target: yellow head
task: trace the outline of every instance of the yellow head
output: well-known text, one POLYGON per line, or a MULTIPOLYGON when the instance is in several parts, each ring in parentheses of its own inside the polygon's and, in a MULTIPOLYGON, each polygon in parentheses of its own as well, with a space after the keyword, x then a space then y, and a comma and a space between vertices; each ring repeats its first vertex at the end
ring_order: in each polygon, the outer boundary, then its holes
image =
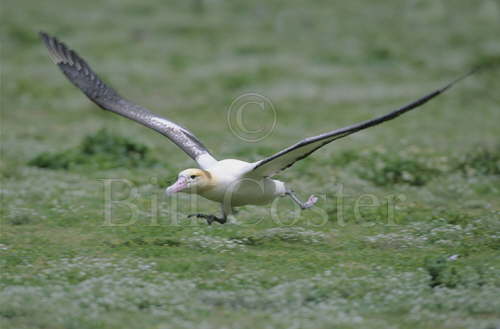
POLYGON ((207 171, 195 168, 187 169, 179 173, 177 181, 166 189, 166 194, 169 195, 179 192, 190 193, 196 193, 207 189, 213 186, 212 175, 207 171))

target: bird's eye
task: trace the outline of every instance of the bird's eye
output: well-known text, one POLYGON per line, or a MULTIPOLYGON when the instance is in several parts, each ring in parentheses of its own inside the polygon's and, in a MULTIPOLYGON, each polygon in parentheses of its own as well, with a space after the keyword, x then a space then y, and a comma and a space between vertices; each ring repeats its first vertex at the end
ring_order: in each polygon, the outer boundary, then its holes
POLYGON ((194 175, 191 175, 190 178, 192 179, 194 179, 198 176, 194 175))

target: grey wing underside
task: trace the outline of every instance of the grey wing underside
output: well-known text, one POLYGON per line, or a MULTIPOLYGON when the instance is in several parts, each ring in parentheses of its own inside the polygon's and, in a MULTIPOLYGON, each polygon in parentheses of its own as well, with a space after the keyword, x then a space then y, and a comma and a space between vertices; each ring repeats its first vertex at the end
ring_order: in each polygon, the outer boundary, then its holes
POLYGON ((477 71, 477 68, 449 83, 445 86, 426 95, 417 100, 387 114, 373 119, 335 130, 316 136, 305 139, 269 157, 255 163, 255 165, 247 174, 247 176, 260 177, 270 177, 288 168, 298 161, 308 156, 323 146, 336 140, 365 129, 393 119, 411 110, 419 107, 435 97, 441 94, 451 87, 456 83, 477 71))
POLYGON ((102 108, 111 111, 135 121, 158 132, 167 137, 197 162, 204 169, 217 162, 205 146, 188 130, 172 122, 167 119, 154 114, 148 110, 121 97, 115 90, 108 86, 93 72, 88 64, 74 51, 70 49, 63 43, 41 31, 40 36, 47 47, 54 63, 58 65, 67 78, 87 96, 91 100, 102 108))

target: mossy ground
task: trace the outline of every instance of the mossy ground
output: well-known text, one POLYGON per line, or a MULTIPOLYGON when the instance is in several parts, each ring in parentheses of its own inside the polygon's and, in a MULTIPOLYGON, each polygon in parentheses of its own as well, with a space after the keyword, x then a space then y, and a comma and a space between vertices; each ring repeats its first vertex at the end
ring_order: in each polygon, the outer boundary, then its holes
MULTIPOLYGON (((161 135, 95 107, 58 72, 36 34, 39 29, 56 35, 78 51, 104 79, 129 98, 191 129, 220 158, 235 157, 253 161, 268 155, 300 139, 382 114, 443 85, 477 64, 499 61, 500 3, 496 0, 440 2, 431 0, 370 2, 225 1, 49 1, 7 0, 2 3, 1 92, 2 119, 0 277, 0 326, 4 328, 495 328, 500 326, 500 211, 499 140, 500 105, 498 71, 489 70, 469 78, 423 108, 390 122, 333 143, 281 175, 303 198, 314 192, 321 199, 317 207, 299 214, 287 199, 271 207, 242 207, 236 224, 207 226, 203 221, 185 219, 190 212, 218 212, 218 206, 205 200, 193 201, 186 197, 166 198, 162 190, 182 169, 194 166, 192 161, 161 135), (230 104, 244 93, 259 93, 271 100, 276 110, 276 126, 268 137, 252 144, 234 136, 226 121, 230 104), (109 221, 104 204, 107 197, 117 200, 109 221), (100 145, 101 137, 109 137, 112 145, 100 145), (43 161, 32 160, 43 153, 43 161)), ((249 129, 259 128, 265 119, 256 111, 244 116, 249 129)))

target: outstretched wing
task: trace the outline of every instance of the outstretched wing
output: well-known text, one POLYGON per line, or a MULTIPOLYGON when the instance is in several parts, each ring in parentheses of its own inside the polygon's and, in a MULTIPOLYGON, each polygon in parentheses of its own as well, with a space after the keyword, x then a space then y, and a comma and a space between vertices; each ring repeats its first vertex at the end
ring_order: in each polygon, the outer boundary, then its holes
POLYGON ((74 51, 68 48, 65 44, 41 31, 40 36, 47 47, 52 59, 59 67, 69 80, 77 87, 91 100, 102 108, 111 111, 135 121, 158 132, 167 137, 198 163, 201 168, 205 169, 209 167, 217 161, 210 153, 206 147, 188 130, 167 119, 157 115, 142 107, 121 97, 115 90, 108 86, 95 74, 87 63, 74 51))
POLYGON ((323 146, 336 140, 342 138, 359 131, 382 123, 393 119, 406 112, 419 107, 435 97, 441 94, 459 81, 477 71, 477 68, 449 83, 445 86, 426 95, 415 101, 385 115, 373 119, 332 131, 316 136, 305 139, 265 159, 256 162, 252 170, 247 173, 247 175, 257 177, 270 177, 288 168, 298 161, 308 156, 323 146))

